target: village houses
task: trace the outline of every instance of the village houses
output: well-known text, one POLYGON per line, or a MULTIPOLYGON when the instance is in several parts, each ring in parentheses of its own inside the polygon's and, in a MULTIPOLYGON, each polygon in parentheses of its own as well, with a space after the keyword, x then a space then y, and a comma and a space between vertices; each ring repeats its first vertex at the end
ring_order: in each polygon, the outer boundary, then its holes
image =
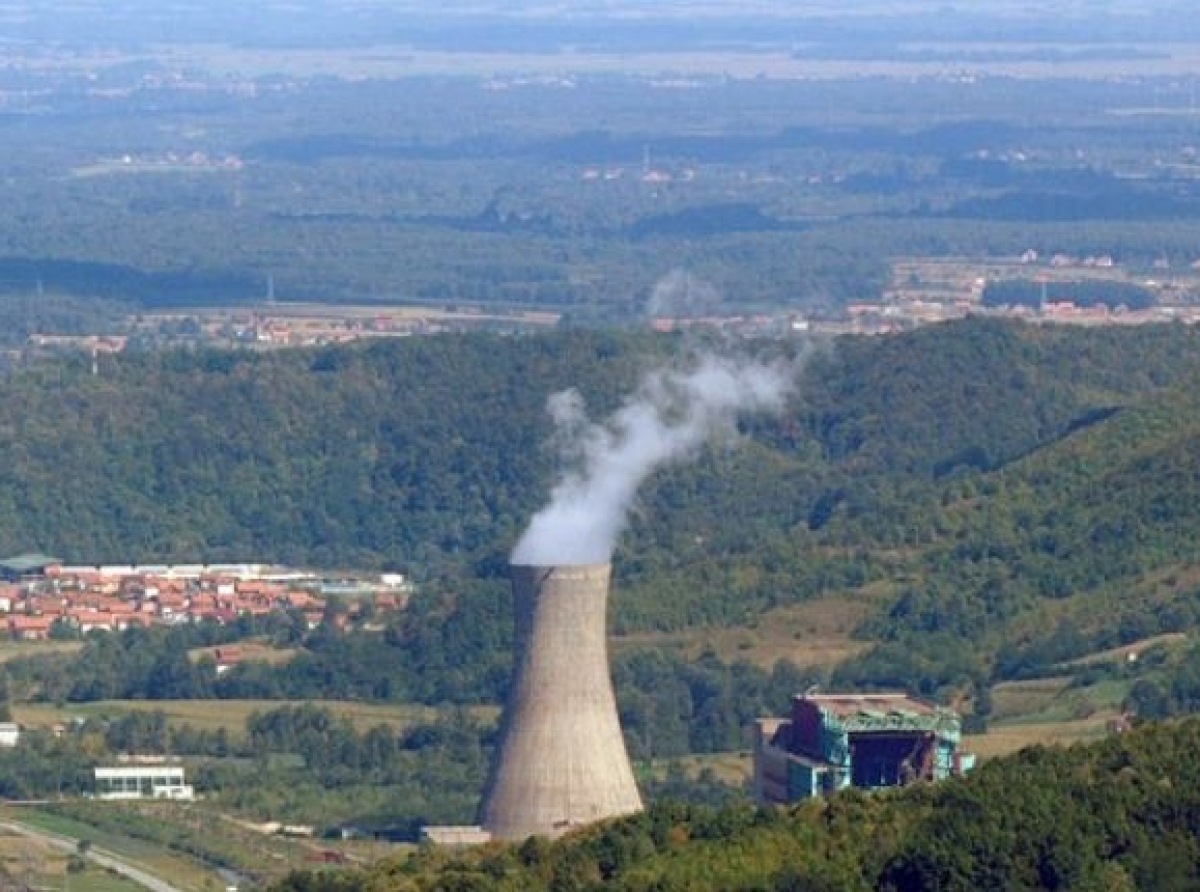
MULTIPOLYGON (((321 594, 326 582, 317 576, 283 568, 253 564, 150 566, 66 566, 56 559, 39 555, 29 555, 0 562, 0 627, 6 626, 12 639, 30 641, 46 640, 57 634, 84 634, 98 630, 119 632, 134 626, 171 625, 208 621, 226 625, 243 616, 262 616, 278 610, 300 613, 310 629, 328 620, 344 627, 352 620, 360 604, 370 601, 376 613, 403 608, 410 589, 405 579, 390 573, 386 581, 354 580, 357 593, 346 612, 329 611, 329 599, 321 594)), ((346 580, 337 581, 338 592, 347 589, 346 580)))

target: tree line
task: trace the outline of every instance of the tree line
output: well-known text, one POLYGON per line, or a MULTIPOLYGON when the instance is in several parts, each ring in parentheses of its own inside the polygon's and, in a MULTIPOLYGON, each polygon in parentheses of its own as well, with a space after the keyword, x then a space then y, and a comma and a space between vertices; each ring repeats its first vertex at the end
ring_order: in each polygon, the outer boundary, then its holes
POLYGON ((761 810, 746 804, 723 808, 667 803, 654 804, 643 814, 589 828, 553 843, 537 837, 516 845, 482 847, 464 854, 431 849, 387 859, 369 868, 340 873, 296 873, 274 887, 279 892, 407 892, 515 890, 732 890, 940 890, 1011 889, 1190 889, 1200 882, 1200 846, 1194 829, 1200 814, 1200 778, 1191 752, 1200 738, 1200 723, 1194 720, 1174 725, 1153 725, 1085 747, 1059 748, 1031 747, 1016 755, 988 762, 967 778, 876 794, 849 791, 790 809, 761 810))

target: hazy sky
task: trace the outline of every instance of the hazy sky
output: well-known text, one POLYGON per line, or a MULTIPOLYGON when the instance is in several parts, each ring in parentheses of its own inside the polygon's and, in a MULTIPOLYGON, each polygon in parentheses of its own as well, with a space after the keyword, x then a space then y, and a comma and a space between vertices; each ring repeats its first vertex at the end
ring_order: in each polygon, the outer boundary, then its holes
POLYGON ((860 0, 856 2, 755 0, 449 0, 435 4, 422 0, 151 0, 76 0, 69 4, 0 2, 0 38, 14 53, 31 47, 57 50, 84 47, 116 48, 143 52, 167 45, 221 45, 272 50, 356 49, 391 45, 438 52, 554 53, 564 49, 621 53, 765 51, 790 52, 793 47, 865 47, 920 43, 946 45, 967 43, 1139 45, 1200 43, 1200 20, 1189 1, 1163 0, 1150 8, 1137 0, 1065 0, 1052 4, 1022 0, 860 0))

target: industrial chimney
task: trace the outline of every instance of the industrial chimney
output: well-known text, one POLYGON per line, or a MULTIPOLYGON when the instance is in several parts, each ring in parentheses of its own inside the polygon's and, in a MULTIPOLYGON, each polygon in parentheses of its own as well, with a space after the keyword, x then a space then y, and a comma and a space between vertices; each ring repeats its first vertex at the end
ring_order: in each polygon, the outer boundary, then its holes
POLYGON ((607 657, 606 612, 611 564, 552 566, 513 565, 512 570, 516 631, 513 685, 502 722, 500 740, 481 810, 481 826, 497 840, 520 840, 533 835, 556 837, 575 827, 643 809, 620 728, 607 657))

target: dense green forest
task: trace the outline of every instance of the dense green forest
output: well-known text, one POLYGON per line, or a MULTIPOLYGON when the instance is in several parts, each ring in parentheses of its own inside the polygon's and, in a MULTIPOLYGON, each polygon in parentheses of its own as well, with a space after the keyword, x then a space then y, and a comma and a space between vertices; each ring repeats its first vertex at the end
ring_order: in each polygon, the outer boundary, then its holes
POLYGON ((489 846, 461 855, 433 849, 386 860, 368 869, 338 874, 296 874, 274 888, 291 892, 502 890, 714 890, 834 890, 1121 889, 1185 890, 1195 888, 1200 879, 1196 825, 1200 817, 1200 764, 1191 756, 1200 740, 1200 725, 1194 720, 1174 726, 1151 726, 1086 747, 1063 749, 1034 748, 986 764, 966 778, 884 794, 845 793, 787 810, 760 811, 746 805, 721 809, 663 803, 638 816, 590 828, 556 842, 534 839, 517 846, 489 846))
MULTIPOLYGON (((322 565, 403 566, 425 579, 444 567, 472 566, 484 576, 498 575, 516 534, 547 493, 555 461, 544 403, 555 390, 576 387, 596 418, 610 413, 647 369, 671 362, 684 365, 703 345, 677 338, 633 334, 576 332, 523 338, 450 337, 286 353, 188 352, 101 358, 98 375, 84 362, 49 365, 0 381, 1 442, 9 460, 0 477, 0 545, 9 552, 41 547, 72 561, 266 559, 322 565)), ((875 509, 912 487, 926 488, 990 473, 1108 420, 1112 412, 1169 390, 1192 369, 1196 337, 1182 326, 1082 333, 974 322, 877 340, 843 340, 832 346, 747 341, 738 350, 770 359, 784 352, 809 357, 790 404, 780 417, 746 418, 743 443, 710 449, 691 464, 667 470, 648 493, 620 561, 628 580, 647 574, 644 565, 670 544, 671 564, 702 557, 683 543, 702 531, 719 537, 713 555, 771 547, 783 535, 790 550, 823 540, 839 544, 860 532, 900 542, 931 533, 909 528, 910 516, 875 509)))
MULTIPOLYGON (((1182 326, 1081 331, 975 321, 879 339, 848 339, 823 346, 747 341, 738 350, 764 358, 807 356, 788 407, 780 415, 745 418, 739 442, 712 444, 692 462, 667 469, 648 484, 618 550, 613 624, 618 632, 657 632, 756 622, 765 609, 822 598, 867 598, 878 606, 857 631, 877 647, 837 670, 840 683, 900 685, 933 694, 1038 672, 1096 649, 1196 625, 1193 576, 1196 334, 1182 326)), ((102 358, 97 376, 82 362, 43 366, 0 381, 0 444, 9 460, 0 472, 0 543, 8 553, 38 549, 74 562, 260 559, 326 567, 401 568, 424 585, 410 612, 381 639, 361 644, 314 636, 293 666, 248 667, 201 691, 229 696, 353 696, 464 702, 491 699, 504 687, 507 646, 506 554, 528 518, 546 497, 556 466, 544 404, 549 393, 574 385, 597 418, 614 408, 650 366, 688 363, 698 343, 674 337, 580 331, 522 338, 463 336, 274 354, 191 352, 102 358), (384 659, 396 672, 379 677, 373 665, 384 659)), ((96 669, 119 664, 120 647, 89 657, 79 686, 69 673, 47 683, 55 697, 153 696, 140 674, 96 669)))

